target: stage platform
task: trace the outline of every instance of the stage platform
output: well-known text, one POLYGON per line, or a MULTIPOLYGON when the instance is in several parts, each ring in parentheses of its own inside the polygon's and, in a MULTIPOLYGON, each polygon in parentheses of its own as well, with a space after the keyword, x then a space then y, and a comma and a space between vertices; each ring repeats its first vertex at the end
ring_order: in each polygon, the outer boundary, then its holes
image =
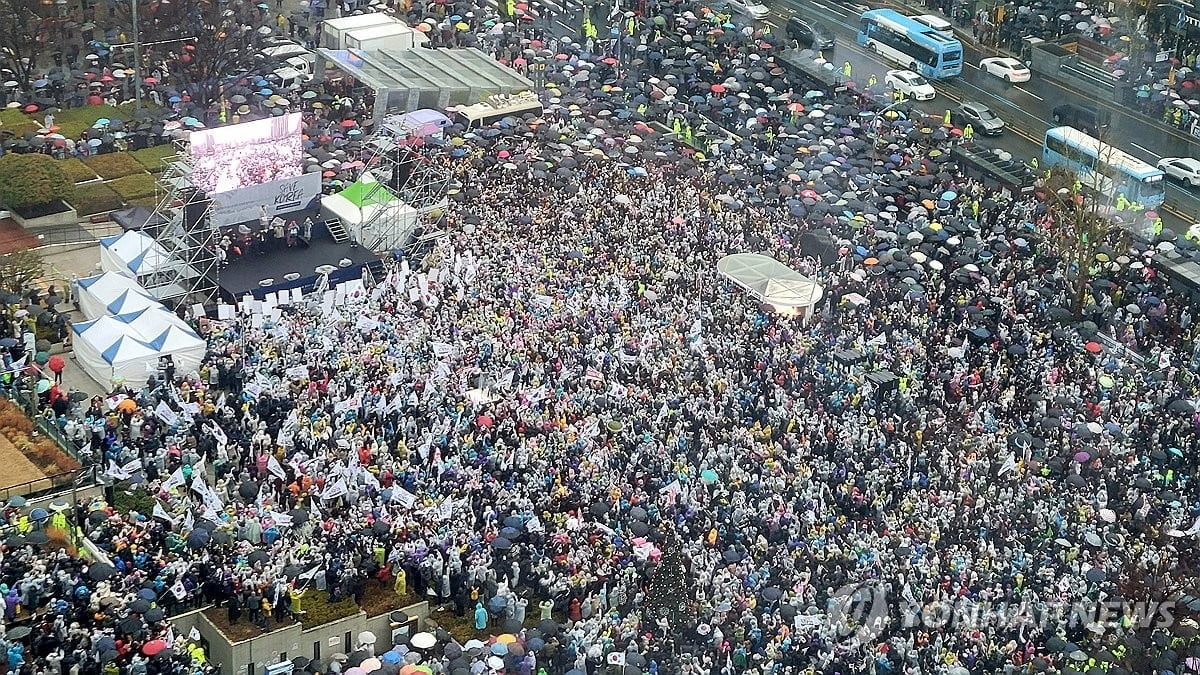
POLYGON ((331 285, 362 277, 362 268, 380 259, 368 249, 345 243, 335 243, 322 227, 314 228, 312 240, 306 245, 302 242, 291 248, 281 248, 267 251, 260 255, 253 253, 247 256, 231 258, 218 274, 221 294, 226 301, 236 301, 249 292, 260 300, 268 293, 295 288, 310 288, 317 279, 316 268, 327 264, 339 268, 330 274, 331 285), (290 273, 300 274, 299 278, 289 282, 284 277, 290 273), (340 267, 339 263, 343 258, 352 261, 348 267, 340 267), (273 284, 262 286, 259 281, 273 279, 273 284))

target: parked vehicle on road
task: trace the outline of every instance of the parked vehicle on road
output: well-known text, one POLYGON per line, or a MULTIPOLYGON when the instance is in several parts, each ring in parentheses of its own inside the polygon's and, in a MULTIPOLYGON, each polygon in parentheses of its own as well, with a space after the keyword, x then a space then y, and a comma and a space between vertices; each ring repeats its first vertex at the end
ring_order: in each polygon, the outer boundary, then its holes
POLYGON ((1194 188, 1200 186, 1200 160, 1187 157, 1164 157, 1157 163, 1157 167, 1169 177, 1180 181, 1194 188))
POLYGON ((999 117, 986 105, 978 102, 965 102, 952 112, 952 121, 961 124, 971 123, 973 129, 979 133, 990 136, 1000 135, 1005 130, 1005 122, 999 117))
POLYGON ((906 97, 920 101, 931 100, 936 97, 936 92, 928 80, 913 71, 907 70, 888 70, 885 76, 885 84, 892 89, 902 92, 906 97))
POLYGON ((982 71, 1010 83, 1017 83, 1028 82, 1031 78, 1031 73, 1028 67, 1016 58, 1006 57, 994 57, 981 60, 978 66, 982 71))

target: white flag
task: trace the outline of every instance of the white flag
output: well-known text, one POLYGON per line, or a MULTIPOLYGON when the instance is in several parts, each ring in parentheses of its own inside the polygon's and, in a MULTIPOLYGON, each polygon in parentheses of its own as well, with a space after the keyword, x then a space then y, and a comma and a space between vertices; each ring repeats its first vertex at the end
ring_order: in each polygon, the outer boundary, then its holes
POLYGON ((176 521, 165 509, 160 502, 156 501, 153 508, 152 513, 153 517, 159 518, 169 523, 173 526, 175 525, 176 521))
POLYGON ((998 476, 1003 476, 1005 473, 1016 470, 1017 464, 1014 453, 1010 453, 998 471, 998 476))
POLYGON ((191 641, 195 642, 199 642, 202 636, 197 627, 193 626, 190 631, 188 636, 191 641))
POLYGON ((327 500, 335 499, 344 495, 348 494, 348 489, 345 483, 342 479, 338 478, 326 486, 325 490, 321 494, 322 499, 327 500))
POLYGON ((186 589, 180 578, 170 587, 170 591, 175 595, 178 600, 183 600, 186 596, 186 589))
POLYGON ((395 485, 391 497, 391 501, 399 503, 406 508, 410 508, 416 503, 416 497, 414 495, 403 488, 395 485))
POLYGON ((164 401, 160 401, 155 409, 155 413, 166 425, 171 426, 175 425, 178 421, 179 415, 172 410, 164 401))
POLYGON ((454 503, 451 499, 447 498, 438 505, 437 512, 437 516, 439 520, 447 520, 452 516, 454 503))
POLYGON ((267 468, 269 472, 281 480, 286 480, 286 473, 274 455, 269 455, 267 463, 267 468))
POLYGON ((123 467, 117 465, 115 461, 110 459, 108 468, 106 472, 107 476, 111 477, 115 480, 124 480, 130 478, 131 474, 123 470, 123 467))
POLYGON ((195 526, 195 520, 190 507, 185 513, 183 524, 182 531, 189 532, 193 530, 195 526))
POLYGON ((182 467, 180 467, 165 481, 162 483, 161 487, 162 491, 167 492, 184 485, 185 480, 182 467))

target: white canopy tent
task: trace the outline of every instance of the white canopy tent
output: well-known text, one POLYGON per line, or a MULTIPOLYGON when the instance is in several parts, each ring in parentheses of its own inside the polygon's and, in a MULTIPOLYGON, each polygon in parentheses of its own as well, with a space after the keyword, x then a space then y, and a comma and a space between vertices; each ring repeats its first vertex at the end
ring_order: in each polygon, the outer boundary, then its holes
POLYGON ((150 338, 147 343, 161 354, 171 356, 176 367, 179 372, 186 373, 198 370, 207 350, 207 343, 188 327, 181 325, 171 325, 156 336, 150 338))
POLYGON ((139 230, 132 230, 119 235, 101 238, 101 266, 103 271, 130 275, 129 262, 135 259, 155 245, 154 239, 146 233, 139 230))
POLYGON ((808 316, 823 296, 824 290, 820 284, 767 255, 752 253, 729 254, 717 262, 717 272, 760 302, 769 305, 777 311, 808 316))
POLYGON ((74 348, 76 359, 95 380, 103 384, 122 383, 136 387, 144 386, 150 375, 158 370, 160 357, 171 356, 178 370, 185 373, 197 370, 206 352, 206 343, 179 318, 158 304, 116 316, 102 316, 95 320, 78 324, 73 327, 75 333, 74 348))
POLYGON ((118 315, 149 309, 166 310, 160 302, 144 294, 144 290, 125 290, 105 308, 109 314, 118 315))
POLYGON ((141 295, 151 302, 158 303, 150 298, 144 289, 131 278, 116 272, 103 272, 105 273, 77 280, 78 288, 75 296, 82 312, 90 321, 108 313, 120 313, 134 310, 141 307, 129 307, 110 311, 108 306, 123 298, 123 302, 135 302, 126 295, 130 293, 141 295))

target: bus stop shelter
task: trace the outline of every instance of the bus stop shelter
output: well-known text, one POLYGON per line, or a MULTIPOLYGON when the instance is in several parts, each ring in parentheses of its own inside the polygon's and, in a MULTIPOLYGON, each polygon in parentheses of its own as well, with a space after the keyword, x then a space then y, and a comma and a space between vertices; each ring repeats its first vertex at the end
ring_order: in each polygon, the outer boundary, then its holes
POLYGON ((534 84, 516 71, 503 65, 476 48, 358 51, 323 49, 317 49, 318 59, 326 62, 317 64, 316 72, 325 73, 327 66, 340 72, 326 78, 349 77, 373 91, 375 98, 373 116, 376 121, 390 114, 412 111, 424 108, 445 109, 452 106, 471 106, 497 94, 509 95, 531 90, 534 84))

